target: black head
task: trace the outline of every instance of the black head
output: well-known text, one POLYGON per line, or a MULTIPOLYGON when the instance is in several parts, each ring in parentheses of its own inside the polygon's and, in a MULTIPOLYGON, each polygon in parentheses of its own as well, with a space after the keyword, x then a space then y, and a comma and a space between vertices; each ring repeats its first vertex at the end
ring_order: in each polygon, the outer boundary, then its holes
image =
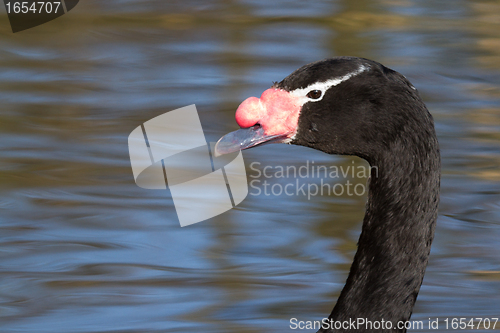
POLYGON ((314 62, 299 68, 287 77, 264 92, 260 99, 253 97, 247 99, 239 107, 236 113, 236 119, 242 130, 228 134, 219 141, 218 149, 220 153, 253 147, 264 142, 282 142, 305 146, 333 154, 357 155, 369 160, 376 154, 391 148, 395 142, 410 141, 422 141, 420 137, 412 139, 417 131, 420 135, 434 132, 432 118, 421 99, 418 92, 404 76, 376 62, 367 59, 352 57, 337 57, 314 62))

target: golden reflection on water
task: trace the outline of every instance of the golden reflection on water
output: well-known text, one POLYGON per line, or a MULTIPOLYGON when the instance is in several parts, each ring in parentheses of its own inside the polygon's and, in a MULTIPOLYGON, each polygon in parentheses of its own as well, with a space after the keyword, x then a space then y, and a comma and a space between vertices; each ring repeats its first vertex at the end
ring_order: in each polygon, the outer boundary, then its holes
MULTIPOLYGON (((442 206, 430 264, 413 318, 472 316, 492 317, 500 306, 498 238, 500 232, 499 175, 500 155, 500 4, 495 1, 461 1, 451 6, 438 3, 392 0, 388 1, 289 2, 286 6, 263 1, 246 2, 238 1, 169 3, 165 2, 83 1, 65 17, 24 32, 12 34, 5 15, 0 15, 0 92, 1 218, 0 321, 5 322, 5 331, 19 331, 84 332, 133 331, 182 331, 234 332, 288 331, 289 318, 318 319, 328 314, 345 281, 355 251, 367 196, 249 196, 239 207, 219 217, 181 230, 168 192, 144 191, 134 185, 126 144, 128 134, 141 123, 167 111, 196 102, 207 137, 211 142, 235 128, 234 110, 245 97, 257 95, 305 63, 334 55, 351 55, 375 59, 405 74, 420 91, 435 119, 442 152, 443 165, 442 206)), ((356 157, 332 157, 300 147, 272 145, 244 152, 247 164, 300 166, 308 160, 329 166, 367 165, 356 157)), ((342 178, 334 181, 363 183, 367 180, 342 178)), ((272 178, 274 184, 288 180, 272 178)))

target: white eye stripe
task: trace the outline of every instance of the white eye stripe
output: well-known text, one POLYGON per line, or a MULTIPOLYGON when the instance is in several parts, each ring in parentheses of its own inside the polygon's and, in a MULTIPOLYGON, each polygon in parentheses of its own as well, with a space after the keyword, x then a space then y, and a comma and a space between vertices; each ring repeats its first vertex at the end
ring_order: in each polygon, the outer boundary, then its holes
POLYGON ((332 79, 322 82, 316 82, 304 88, 296 89, 290 92, 293 96, 300 97, 302 104, 310 101, 315 102, 322 100, 326 93, 328 89, 341 83, 369 69, 367 66, 361 65, 357 70, 338 78, 332 79), (317 99, 313 99, 306 96, 311 90, 317 90, 321 91, 321 96, 317 99))

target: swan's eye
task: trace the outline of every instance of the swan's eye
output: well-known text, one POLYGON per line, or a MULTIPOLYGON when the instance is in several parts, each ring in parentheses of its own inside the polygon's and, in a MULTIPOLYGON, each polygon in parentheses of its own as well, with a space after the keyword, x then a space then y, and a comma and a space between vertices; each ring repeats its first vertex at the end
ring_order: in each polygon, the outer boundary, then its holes
POLYGON ((321 90, 314 90, 310 91, 306 96, 309 98, 314 99, 319 99, 322 95, 322 94, 321 90))

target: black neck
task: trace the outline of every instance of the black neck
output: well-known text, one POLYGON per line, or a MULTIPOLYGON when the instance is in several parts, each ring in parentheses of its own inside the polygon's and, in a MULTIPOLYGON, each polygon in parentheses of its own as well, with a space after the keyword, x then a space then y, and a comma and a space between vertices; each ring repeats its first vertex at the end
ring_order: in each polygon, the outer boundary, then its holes
MULTIPOLYGON (((423 279, 428 260, 436 222, 439 197, 440 167, 439 149, 436 138, 433 136, 412 149, 402 149, 394 148, 390 151, 370 159, 370 164, 379 168, 372 168, 366 212, 356 254, 345 286, 329 318, 336 321, 355 320, 361 318, 372 321, 392 321, 393 330, 370 329, 370 326, 362 326, 355 332, 405 332, 406 330, 396 328, 397 322, 409 320, 423 279)), ((320 332, 339 332, 351 330, 325 330, 320 332)))

